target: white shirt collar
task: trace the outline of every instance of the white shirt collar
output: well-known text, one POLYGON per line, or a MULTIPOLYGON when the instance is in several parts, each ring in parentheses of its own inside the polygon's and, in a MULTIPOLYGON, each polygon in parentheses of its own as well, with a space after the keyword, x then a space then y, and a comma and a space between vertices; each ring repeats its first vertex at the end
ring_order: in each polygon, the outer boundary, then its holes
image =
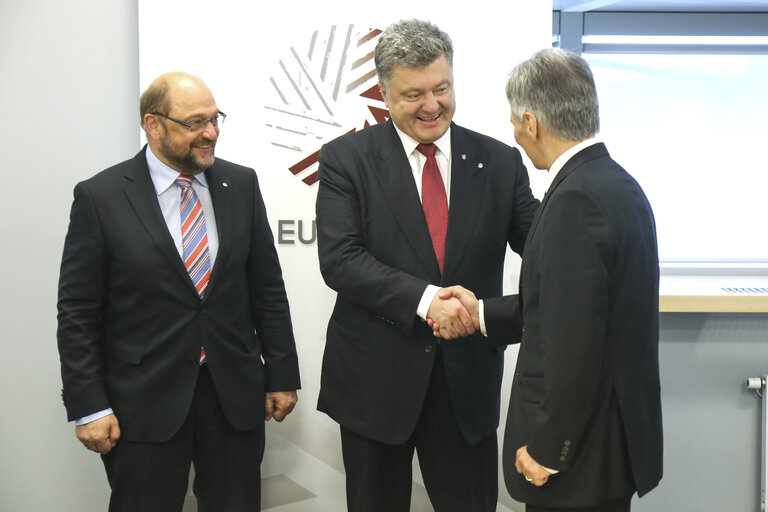
MULTIPOLYGON (((434 142, 440 152, 448 159, 450 159, 451 151, 451 129, 450 125, 447 131, 438 139, 434 142)), ((406 156, 410 156, 417 147, 419 143, 411 137, 399 129, 393 122, 393 124, 405 150, 406 156)))
MULTIPOLYGON (((147 163, 149 168, 151 178, 157 194, 159 195, 166 191, 170 186, 174 185, 176 179, 180 173, 159 160, 152 151, 149 145, 147 145, 146 154, 147 163)), ((204 173, 199 173, 193 177, 204 187, 208 187, 205 175, 204 173)))
POLYGON ((548 190, 558 173, 570 159, 582 150, 601 142, 603 142, 596 137, 592 137, 580 142, 567 150, 558 157, 549 169, 549 176, 550 180, 546 190, 548 190))

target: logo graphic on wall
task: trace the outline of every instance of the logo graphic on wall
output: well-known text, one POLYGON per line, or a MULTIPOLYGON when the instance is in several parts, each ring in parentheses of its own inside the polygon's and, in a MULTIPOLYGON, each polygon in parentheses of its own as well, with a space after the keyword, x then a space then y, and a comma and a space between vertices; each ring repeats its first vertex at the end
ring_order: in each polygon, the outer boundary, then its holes
POLYGON ((374 124, 386 121, 389 115, 378 89, 374 60, 374 48, 382 30, 349 25, 345 27, 333 25, 328 29, 315 31, 304 44, 291 47, 278 62, 270 78, 274 97, 265 109, 272 147, 285 156, 278 161, 284 161, 288 170, 307 185, 312 186, 318 181, 317 164, 319 151, 322 144, 346 133, 350 133, 374 124))

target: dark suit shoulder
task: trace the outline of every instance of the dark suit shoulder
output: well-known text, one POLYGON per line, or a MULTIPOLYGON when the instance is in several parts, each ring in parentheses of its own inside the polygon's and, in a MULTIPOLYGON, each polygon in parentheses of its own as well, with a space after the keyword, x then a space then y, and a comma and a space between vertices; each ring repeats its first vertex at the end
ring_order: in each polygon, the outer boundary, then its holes
POLYGON ((257 172, 252 168, 231 162, 217 157, 213 166, 206 171, 206 176, 209 182, 219 180, 233 182, 239 186, 251 183, 258 182, 257 172))
POLYGON ((638 195, 645 199, 645 195, 641 187, 632 175, 613 159, 602 144, 589 147, 575 156, 572 162, 567 162, 566 167, 575 166, 570 177, 563 180, 563 191, 574 189, 582 191, 593 196, 601 202, 615 203, 617 208, 622 206, 628 195, 638 195))
POLYGON ((112 186, 123 177, 127 174, 143 170, 149 171, 146 162, 145 150, 143 149, 133 157, 111 166, 99 172, 93 176, 79 183, 90 188, 91 187, 112 186))
POLYGON ((324 144, 323 149, 329 148, 335 151, 358 151, 362 148, 370 148, 381 142, 382 138, 396 136, 396 132, 391 120, 385 123, 381 123, 369 126, 363 129, 344 134, 324 144))
POLYGON ((454 124, 452 126, 454 140, 460 141, 462 137, 470 144, 474 147, 482 148, 490 152, 498 152, 514 154, 516 157, 520 157, 520 153, 518 149, 507 144, 492 137, 461 126, 454 124))
POLYGON ((236 173, 239 173, 243 175, 250 176, 250 174, 255 172, 253 168, 245 166, 222 159, 223 158, 216 157, 215 162, 211 169, 214 170, 219 170, 236 173))

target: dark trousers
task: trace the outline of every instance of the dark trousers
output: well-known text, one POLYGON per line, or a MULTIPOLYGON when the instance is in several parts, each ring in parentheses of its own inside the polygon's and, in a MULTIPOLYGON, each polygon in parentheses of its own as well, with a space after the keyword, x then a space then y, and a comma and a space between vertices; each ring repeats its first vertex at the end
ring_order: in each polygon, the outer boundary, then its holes
POLYGON ((342 452, 346 473, 348 511, 353 512, 407 512, 410 508, 412 481, 412 462, 414 451, 417 452, 424 483, 435 512, 492 512, 496 510, 498 491, 498 452, 496 434, 492 434, 475 446, 471 446, 465 441, 458 428, 448 392, 441 354, 437 353, 425 402, 413 436, 406 444, 394 446, 370 440, 341 427, 342 452))
POLYGON ((543 507, 532 505, 526 505, 526 512, 630 512, 630 508, 631 496, 612 500, 596 505, 588 507, 573 508, 543 507))
POLYGON ((190 464, 194 464, 195 474, 193 490, 197 499, 199 512, 232 512, 259 511, 261 495, 260 465, 264 450, 264 424, 250 431, 240 431, 233 428, 223 415, 207 365, 202 365, 191 410, 180 430, 168 441, 161 443, 142 443, 120 440, 112 451, 102 457, 112 491, 109 507, 109 512, 181 512, 188 486, 190 464))

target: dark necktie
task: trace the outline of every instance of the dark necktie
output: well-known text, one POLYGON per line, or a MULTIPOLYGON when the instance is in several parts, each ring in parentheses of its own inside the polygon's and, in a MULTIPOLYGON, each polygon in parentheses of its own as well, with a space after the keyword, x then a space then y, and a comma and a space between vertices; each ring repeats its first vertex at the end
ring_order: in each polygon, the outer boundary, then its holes
POLYGON ((446 234, 448 221, 448 207, 446 191, 435 157, 436 147, 434 143, 422 144, 417 145, 417 150, 427 157, 422 174, 422 205, 441 275, 443 270, 446 234))

